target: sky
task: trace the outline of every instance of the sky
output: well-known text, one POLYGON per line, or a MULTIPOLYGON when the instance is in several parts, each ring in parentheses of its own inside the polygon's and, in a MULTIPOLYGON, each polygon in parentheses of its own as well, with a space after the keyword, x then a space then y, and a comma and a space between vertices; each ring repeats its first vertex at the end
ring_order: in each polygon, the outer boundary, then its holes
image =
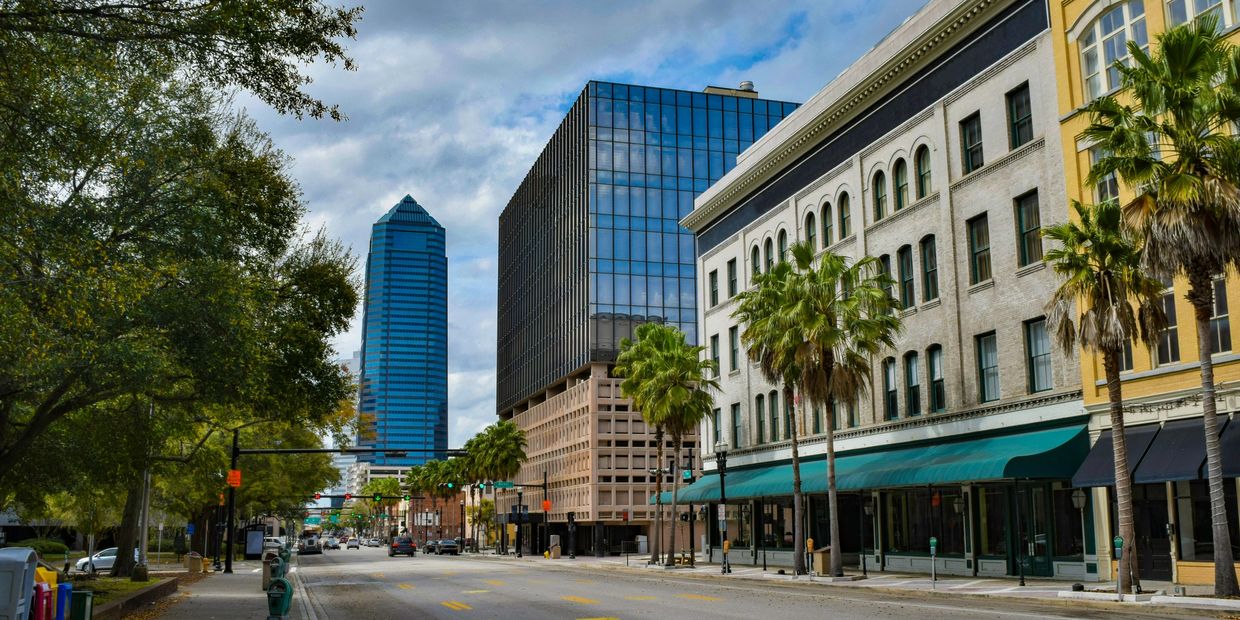
MULTIPOLYGON (((664 0, 621 2, 445 1, 367 1, 356 39, 346 44, 359 69, 352 72, 321 63, 307 67, 310 94, 340 106, 348 121, 300 120, 279 115, 248 97, 240 101, 292 160, 290 172, 303 187, 309 231, 323 230, 352 249, 363 272, 371 224, 408 193, 446 227, 449 281, 449 444, 455 448, 495 419, 497 247, 498 216, 585 83, 592 79, 694 90, 710 85, 734 87, 742 80, 751 80, 762 98, 800 102, 807 100, 922 5, 922 0, 664 0)), ((342 359, 360 348, 362 310, 360 305, 350 328, 333 342, 342 359)))

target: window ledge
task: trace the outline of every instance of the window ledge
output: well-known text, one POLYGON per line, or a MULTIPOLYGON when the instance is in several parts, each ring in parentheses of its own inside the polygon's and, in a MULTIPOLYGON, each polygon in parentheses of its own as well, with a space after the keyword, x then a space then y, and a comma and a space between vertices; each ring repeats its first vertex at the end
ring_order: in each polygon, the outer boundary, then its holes
POLYGON ((918 308, 915 306, 911 306, 900 311, 900 317, 903 318, 916 314, 918 312, 918 308))
MULTIPOLYGON (((1180 362, 1159 366, 1149 370, 1135 372, 1131 371, 1121 371, 1121 381, 1126 381, 1177 373, 1200 368, 1200 363, 1195 361, 1186 363, 1180 362)), ((1230 352, 1222 352, 1210 356, 1214 365, 1240 360, 1240 353, 1230 352)), ((1095 387, 1105 387, 1106 380, 1096 380, 1095 387)))
POLYGON ((855 232, 844 238, 837 241, 831 245, 824 249, 827 251, 831 251, 834 253, 836 249, 846 245, 855 241, 856 237, 856 233, 855 232))
POLYGON ((968 287, 967 291, 970 295, 993 288, 994 286, 994 280, 991 278, 968 287))
POLYGON ((1015 275, 1018 277, 1022 277, 1042 270, 1046 268, 1046 263, 1039 260, 1016 270, 1015 275))
POLYGON ((728 374, 729 377, 739 376, 740 372, 739 368, 730 371, 728 374))
POLYGON ((939 197, 939 191, 933 191, 932 193, 888 215, 883 218, 873 222, 865 229, 868 234, 898 219, 906 216, 913 211, 919 210, 926 205, 936 203, 939 197))
POLYGON ((936 298, 931 300, 924 303, 920 306, 920 310, 923 311, 935 308, 941 306, 941 298, 936 298))
POLYGON ((950 192, 955 193, 965 186, 980 178, 987 176, 994 171, 1002 169, 1035 151, 1042 149, 1045 145, 1045 138, 1040 136, 1013 150, 991 162, 985 163, 980 167, 965 174, 949 186, 950 192))

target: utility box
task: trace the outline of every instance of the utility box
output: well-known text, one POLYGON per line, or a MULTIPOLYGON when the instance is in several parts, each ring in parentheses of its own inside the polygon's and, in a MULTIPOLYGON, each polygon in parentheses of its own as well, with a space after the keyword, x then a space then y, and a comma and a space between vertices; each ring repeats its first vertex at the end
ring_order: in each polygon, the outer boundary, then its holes
POLYGON ((31 615, 33 599, 35 570, 37 566, 37 554, 32 548, 20 547, 0 549, 0 620, 24 620, 31 615))
POLYGON ((812 570, 818 575, 828 575, 830 563, 830 547, 813 551, 811 555, 812 559, 812 570))

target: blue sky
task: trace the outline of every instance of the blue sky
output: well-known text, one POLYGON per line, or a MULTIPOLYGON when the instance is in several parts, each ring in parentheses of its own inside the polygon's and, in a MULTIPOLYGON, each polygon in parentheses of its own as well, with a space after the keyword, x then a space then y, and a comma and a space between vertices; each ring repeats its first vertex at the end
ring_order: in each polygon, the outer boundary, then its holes
MULTIPOLYGON (((494 419, 497 217, 571 103, 590 78, 695 90, 711 85, 732 86, 751 79, 762 97, 803 103, 923 4, 921 0, 846 0, 814 1, 662 0, 626 2, 413 2, 394 0, 367 2, 357 39, 348 46, 360 69, 351 73, 324 64, 310 67, 312 94, 341 106, 350 119, 342 123, 284 118, 245 97, 242 102, 292 160, 291 173, 301 183, 309 210, 306 224, 312 231, 321 228, 351 247, 363 266, 371 224, 408 192, 447 228, 449 268, 449 338, 450 444, 456 447, 494 419)), ((344 358, 360 347, 360 306, 352 328, 334 344, 344 358)))

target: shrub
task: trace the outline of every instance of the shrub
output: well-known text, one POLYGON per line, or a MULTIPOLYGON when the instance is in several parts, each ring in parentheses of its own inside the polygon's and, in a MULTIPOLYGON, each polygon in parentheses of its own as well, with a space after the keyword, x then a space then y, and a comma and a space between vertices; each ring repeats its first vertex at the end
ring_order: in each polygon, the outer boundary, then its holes
POLYGON ((41 539, 35 538, 15 542, 8 545, 10 547, 32 547, 40 556, 55 555, 63 555, 68 551, 68 547, 62 541, 55 539, 41 539))

